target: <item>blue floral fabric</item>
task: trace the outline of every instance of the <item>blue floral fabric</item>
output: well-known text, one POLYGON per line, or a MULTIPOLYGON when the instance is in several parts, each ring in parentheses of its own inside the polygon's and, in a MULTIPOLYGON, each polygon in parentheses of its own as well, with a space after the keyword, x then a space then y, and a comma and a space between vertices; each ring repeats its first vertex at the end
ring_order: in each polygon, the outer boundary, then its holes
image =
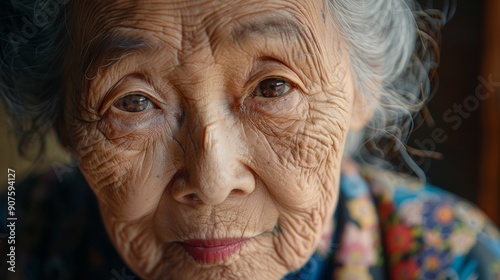
MULTIPOLYGON (((475 206, 444 191, 427 184, 386 171, 369 168, 362 168, 341 176, 339 202, 330 229, 325 232, 315 253, 301 269, 288 275, 283 279, 460 279, 500 279, 500 236, 497 229, 475 206)), ((5 195, 0 198, 0 254, 0 279, 128 279, 137 279, 119 257, 107 236, 100 218, 96 200, 80 172, 76 169, 70 174, 66 174, 61 182, 53 172, 29 179, 17 186, 16 269, 16 273, 8 272, 6 255, 8 250, 6 221, 7 211, 5 195)))
POLYGON ((329 253, 325 258, 321 252, 316 252, 309 262, 300 270, 285 277, 285 279, 458 279, 483 279, 487 280, 500 279, 500 236, 498 230, 477 207, 449 193, 428 184, 423 184, 414 179, 402 177, 390 172, 369 168, 342 175, 339 202, 335 216, 336 225, 329 253))

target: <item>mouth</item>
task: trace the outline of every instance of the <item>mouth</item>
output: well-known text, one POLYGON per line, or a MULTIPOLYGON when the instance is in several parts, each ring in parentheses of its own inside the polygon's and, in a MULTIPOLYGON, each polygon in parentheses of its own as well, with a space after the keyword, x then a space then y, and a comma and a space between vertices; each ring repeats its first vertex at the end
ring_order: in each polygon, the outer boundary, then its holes
POLYGON ((244 244, 248 239, 199 239, 187 240, 180 243, 180 244, 188 254, 192 256, 195 261, 202 264, 217 264, 228 260, 230 256, 237 252, 244 244))

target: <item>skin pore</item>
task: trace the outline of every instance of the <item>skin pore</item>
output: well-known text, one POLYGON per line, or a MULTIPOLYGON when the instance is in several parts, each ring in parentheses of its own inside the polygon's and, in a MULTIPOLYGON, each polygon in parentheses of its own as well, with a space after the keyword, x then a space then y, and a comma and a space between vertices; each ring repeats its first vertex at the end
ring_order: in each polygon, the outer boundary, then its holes
POLYGON ((352 114, 355 92, 348 54, 341 36, 333 23, 324 1, 300 0, 269 0, 189 1, 185 0, 135 1, 89 0, 72 4, 70 22, 73 44, 68 54, 67 91, 63 130, 85 176, 98 199, 104 223, 111 239, 121 256, 138 276, 145 279, 276 279, 301 267, 312 255, 331 218, 337 199, 341 159, 347 131, 366 117, 361 114, 352 114), (192 239, 215 243, 235 239, 241 241, 234 251, 219 258, 193 256, 185 247, 192 239))

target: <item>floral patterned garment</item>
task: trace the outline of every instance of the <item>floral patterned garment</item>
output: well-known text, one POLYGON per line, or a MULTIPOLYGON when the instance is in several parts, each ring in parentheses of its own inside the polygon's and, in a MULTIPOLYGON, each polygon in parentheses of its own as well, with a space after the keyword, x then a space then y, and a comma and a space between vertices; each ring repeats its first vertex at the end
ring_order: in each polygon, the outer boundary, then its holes
MULTIPOLYGON (((306 265, 298 271, 288 275, 283 279, 385 279, 500 279, 500 237, 498 231, 476 207, 444 191, 392 173, 371 168, 355 169, 341 176, 339 203, 330 228, 323 236, 317 250, 306 265)), ((8 272, 6 260, 7 249, 6 196, 0 197, 0 279, 83 279, 130 280, 137 279, 119 257, 108 238, 101 221, 95 197, 77 168, 61 177, 51 171, 43 176, 34 177, 17 186, 16 273, 8 272)))
POLYGON ((389 172, 367 167, 342 176, 341 180, 339 202, 335 216, 336 224, 331 244, 326 251, 320 246, 309 262, 300 271, 288 275, 285 279, 354 279, 358 280, 371 279, 496 279, 500 280, 500 236, 498 230, 477 207, 447 192, 427 184, 421 184, 416 180, 389 172))

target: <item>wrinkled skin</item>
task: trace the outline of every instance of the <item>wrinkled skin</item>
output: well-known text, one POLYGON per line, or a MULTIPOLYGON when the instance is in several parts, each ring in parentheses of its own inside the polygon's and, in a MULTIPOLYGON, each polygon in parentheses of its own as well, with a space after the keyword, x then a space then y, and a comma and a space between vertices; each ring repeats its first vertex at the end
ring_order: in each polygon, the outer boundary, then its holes
POLYGON ((346 134, 363 116, 351 113, 357 99, 346 46, 334 24, 327 6, 321 1, 290 0, 166 1, 96 1, 79 1, 72 6, 71 28, 73 43, 67 59, 67 91, 63 131, 68 137, 67 142, 76 155, 81 169, 98 199, 105 226, 118 252, 136 274, 145 279, 277 279, 303 265, 313 253, 337 203, 340 166, 346 134), (196 261, 178 244, 187 239, 243 238, 249 238, 238 251, 219 262, 204 264, 196 261), (286 92, 276 97, 261 97, 259 90, 262 81, 278 77, 287 82, 286 92), (140 94, 151 101, 144 111, 128 112, 116 102, 131 94, 140 94), (104 38, 120 38, 113 41, 126 42, 120 53, 110 53, 104 38))

